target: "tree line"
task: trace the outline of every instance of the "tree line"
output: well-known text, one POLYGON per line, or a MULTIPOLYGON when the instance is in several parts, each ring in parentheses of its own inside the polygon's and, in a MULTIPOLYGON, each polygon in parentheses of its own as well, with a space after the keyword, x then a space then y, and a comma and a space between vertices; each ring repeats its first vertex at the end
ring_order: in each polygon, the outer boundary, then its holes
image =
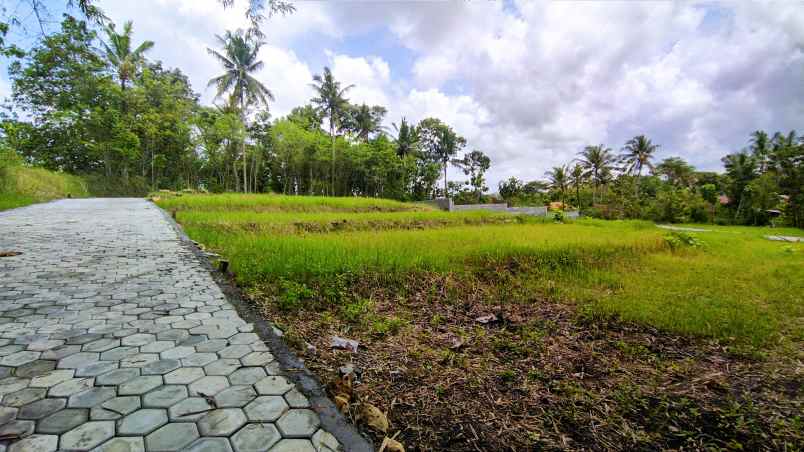
MULTIPOLYGON (((0 52, 14 59, 8 72, 12 83, 12 107, 1 115, 0 146, 21 156, 27 163, 87 176, 98 194, 140 194, 160 188, 346 196, 374 196, 413 201, 449 195, 461 203, 502 200, 514 204, 542 204, 556 200, 590 215, 611 218, 648 218, 661 221, 714 221, 744 224, 765 224, 779 216, 782 222, 802 226, 802 138, 794 134, 755 132, 747 148, 724 157, 725 173, 701 172, 676 156, 655 162, 659 146, 643 135, 627 141, 618 154, 603 144, 585 147, 572 162, 550 169, 544 179, 527 182, 512 178, 499 183, 498 194, 489 196, 485 176, 492 162, 482 150, 466 150, 467 140, 440 118, 426 118, 414 124, 404 117, 385 128, 387 109, 383 106, 350 102, 351 85, 343 85, 326 67, 310 81, 314 97, 282 118, 272 118, 269 108, 274 93, 254 76, 265 64, 257 57, 264 42, 258 27, 225 32, 208 51, 220 65, 220 73, 208 82, 216 93, 214 106, 201 105, 186 76, 179 69, 167 68, 147 56, 156 44, 150 41, 134 42, 132 22, 119 27, 98 14, 90 23, 66 14, 57 32, 45 35, 26 51, 2 41, 9 25, 0 23, 0 52), (447 167, 459 167, 466 180, 448 181, 447 167)), ((258 2, 269 7, 286 3, 258 2)))
POLYGON ((759 130, 752 133, 745 148, 722 157, 725 173, 699 171, 680 157, 668 157, 656 163, 656 154, 660 146, 644 135, 637 136, 625 143, 619 154, 603 144, 586 146, 572 162, 552 168, 545 175, 546 179, 527 182, 512 178, 499 183, 499 195, 512 204, 540 204, 551 201, 560 202, 578 208, 587 215, 608 218, 639 218, 670 222, 716 222, 724 224, 764 225, 772 222, 800 227, 804 225, 804 138, 795 132, 770 134, 759 130))
POLYGON ((412 125, 403 117, 392 131, 383 126, 387 110, 382 106, 350 103, 347 95, 352 86, 342 86, 327 67, 311 81, 315 96, 283 118, 272 119, 268 107, 274 94, 253 75, 264 66, 257 56, 265 41, 255 29, 229 31, 217 37, 218 46, 207 50, 219 62, 222 72, 208 82, 216 91, 215 106, 203 106, 180 69, 168 69, 146 57, 155 44, 151 41, 133 42, 133 24, 129 21, 119 28, 108 22, 99 30, 84 21, 66 15, 58 32, 45 36, 27 52, 7 50, 16 58, 10 67, 13 109, 5 113, 1 124, 2 145, 19 153, 30 164, 90 176, 109 193, 139 193, 159 188, 199 188, 211 191, 274 192, 305 194, 379 196, 407 200, 427 199, 457 188, 476 197, 485 190, 483 175, 491 161, 479 150, 455 160, 467 141, 441 120, 431 117, 412 125), (446 166, 456 165, 473 177, 464 184, 446 184, 446 166), (436 185, 443 172, 444 186, 436 185))

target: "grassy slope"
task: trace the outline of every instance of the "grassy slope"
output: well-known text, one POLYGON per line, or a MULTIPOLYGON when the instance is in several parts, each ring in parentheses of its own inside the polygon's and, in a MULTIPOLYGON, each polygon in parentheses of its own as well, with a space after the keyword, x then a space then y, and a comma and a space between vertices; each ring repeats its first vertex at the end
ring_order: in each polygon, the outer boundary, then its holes
POLYGON ((0 175, 0 210, 9 209, 65 197, 69 194, 74 197, 83 197, 88 195, 86 185, 80 177, 62 173, 58 173, 43 169, 20 166, 13 166, 3 169, 0 175))

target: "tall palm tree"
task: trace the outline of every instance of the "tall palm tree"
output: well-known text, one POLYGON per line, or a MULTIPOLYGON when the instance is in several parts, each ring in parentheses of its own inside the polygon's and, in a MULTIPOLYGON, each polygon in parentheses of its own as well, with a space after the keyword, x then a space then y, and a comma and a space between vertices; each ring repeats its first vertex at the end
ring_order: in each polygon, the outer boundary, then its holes
POLYGON ((654 144, 644 135, 640 135, 633 138, 627 142, 623 149, 623 153, 621 156, 621 160, 624 165, 623 170, 628 174, 636 175, 637 179, 637 184, 635 184, 635 197, 638 192, 638 183, 641 177, 642 170, 646 167, 653 171, 654 167, 651 160, 654 156, 654 153, 658 150, 659 146, 654 144))
POLYGON ((761 130, 756 130, 751 135, 751 144, 750 148, 759 165, 759 169, 762 174, 766 171, 768 163, 768 159, 771 149, 771 140, 767 133, 761 130))
POLYGON ((569 184, 569 178, 567 168, 564 166, 556 166, 545 173, 548 178, 549 187, 553 190, 559 191, 561 198, 562 205, 566 205, 565 201, 566 197, 566 190, 569 184))
POLYGON ((395 140, 397 147, 397 152, 398 156, 403 157, 417 153, 419 146, 419 136, 417 127, 410 125, 403 116, 398 127, 396 123, 392 124, 397 133, 397 136, 395 140))
POLYGON ((587 146, 580 153, 580 157, 578 160, 581 165, 586 171, 586 176, 591 177, 593 184, 593 204, 597 204, 597 198, 598 188, 601 182, 601 177, 606 170, 610 169, 615 159, 611 149, 602 144, 595 146, 587 146))
MULTIPOLYGON (((251 74, 259 70, 264 66, 263 62, 257 59, 260 48, 264 45, 264 41, 254 37, 253 33, 240 30, 235 32, 227 31, 224 36, 215 35, 222 48, 222 53, 210 48, 207 49, 208 53, 215 57, 224 68, 225 72, 221 75, 213 78, 209 81, 208 86, 216 86, 216 98, 220 98, 224 94, 228 93, 230 102, 238 108, 242 124, 246 128, 246 109, 253 104, 260 104, 267 105, 268 101, 273 101, 274 97, 270 90, 266 87, 251 74)), ((248 192, 247 164, 245 138, 241 142, 241 153, 243 160, 243 191, 248 192)))
POLYGON ((349 105, 348 100, 345 96, 346 92, 355 85, 351 85, 341 88, 340 82, 336 81, 333 76, 329 67, 325 67, 322 75, 316 74, 313 78, 314 83, 311 84, 315 91, 317 96, 310 101, 317 106, 320 112, 324 114, 328 119, 331 142, 331 194, 334 194, 335 182, 335 156, 334 147, 336 126, 338 129, 342 123, 343 116, 349 105))
POLYGON ((365 142, 368 142, 369 138, 372 134, 380 134, 386 131, 386 127, 382 125, 382 121, 387 111, 384 107, 380 106, 369 107, 366 103, 349 107, 349 129, 365 142))
POLYGON ((577 206, 580 210, 581 206, 580 188, 583 184, 586 178, 586 174, 583 167, 579 164, 575 164, 572 169, 570 173, 571 180, 574 187, 576 191, 576 196, 577 206))
POLYGON ((121 90, 125 91, 127 82, 135 76, 137 71, 144 62, 144 54, 154 46, 154 41, 144 41, 132 51, 132 42, 131 42, 133 27, 132 21, 128 21, 124 23, 122 33, 117 33, 114 23, 107 25, 104 29, 109 43, 103 43, 105 57, 110 66, 116 71, 120 82, 121 90))

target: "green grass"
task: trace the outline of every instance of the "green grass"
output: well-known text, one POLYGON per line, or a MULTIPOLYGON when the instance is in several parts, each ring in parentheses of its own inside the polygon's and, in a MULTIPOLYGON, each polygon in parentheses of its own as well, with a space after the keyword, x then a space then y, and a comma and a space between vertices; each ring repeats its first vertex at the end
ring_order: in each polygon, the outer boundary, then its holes
POLYGON ((279 211, 265 212, 235 211, 179 210, 177 214, 180 222, 189 227, 198 226, 231 232, 253 232, 283 234, 311 232, 328 232, 397 229, 419 229, 452 226, 488 224, 521 223, 537 223, 547 221, 539 218, 513 215, 505 213, 485 211, 459 212, 430 211, 364 212, 299 212, 279 211))
POLYGON ((0 210, 9 209, 65 197, 69 195, 75 197, 88 196, 87 185, 80 177, 63 173, 55 172, 44 169, 21 166, 11 166, 0 169, 0 210))
POLYGON ((376 198, 347 197, 293 196, 269 194, 226 194, 204 195, 187 195, 175 196, 164 193, 157 193, 154 195, 162 198, 159 203, 164 209, 216 211, 280 212, 284 211, 301 212, 365 212, 380 211, 385 212, 408 211, 423 211, 432 209, 423 205, 376 198))
POLYGON ((458 278, 489 272, 496 265, 505 269, 498 276, 501 291, 510 303, 539 297, 578 304, 594 315, 615 314, 624 319, 683 334, 708 337, 760 347, 804 341, 802 294, 804 290, 804 245, 769 241, 763 237, 770 234, 803 235, 800 230, 693 225, 713 232, 692 233, 704 246, 672 251, 663 238, 671 233, 646 222, 589 220, 560 224, 481 212, 451 213, 425 210, 422 206, 375 199, 236 195, 189 195, 158 201, 165 209, 179 209, 178 217, 191 237, 227 257, 240 283, 248 287, 280 280, 305 284, 343 274, 402 274, 420 272, 452 273, 458 278), (519 270, 508 271, 510 261, 518 261, 519 270), (517 289, 506 292, 506 283, 517 289))

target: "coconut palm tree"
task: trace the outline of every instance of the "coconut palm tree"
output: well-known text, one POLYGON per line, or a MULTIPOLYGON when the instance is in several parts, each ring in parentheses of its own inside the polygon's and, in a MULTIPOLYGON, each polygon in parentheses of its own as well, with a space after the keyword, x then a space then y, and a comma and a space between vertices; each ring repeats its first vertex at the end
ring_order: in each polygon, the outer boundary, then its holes
POLYGON ((767 169, 769 155, 771 151, 771 140, 766 132, 758 130, 751 133, 751 144, 750 148, 759 165, 759 172, 764 173, 767 169))
POLYGON ((565 166, 556 166, 544 174, 548 177, 548 182, 550 189, 559 191, 561 199, 562 205, 566 205, 565 201, 566 199, 566 190, 569 184, 569 177, 567 169, 565 166))
POLYGON ((572 169, 570 173, 571 180, 574 187, 576 191, 576 198, 577 206, 580 210, 581 206, 580 189, 586 179, 586 174, 583 167, 579 164, 575 164, 572 169))
MULTIPOLYGON (((239 109, 240 119, 246 128, 246 111, 249 106, 256 104, 267 105, 268 101, 273 101, 274 97, 270 90, 266 87, 251 74, 259 70, 265 65, 257 57, 260 49, 265 42, 255 37, 252 33, 241 30, 235 32, 227 31, 224 36, 215 35, 222 48, 222 52, 207 48, 208 53, 215 57, 224 68, 225 72, 221 75, 213 78, 209 81, 208 86, 216 86, 216 99, 228 93, 230 102, 239 109)), ((243 160, 243 191, 248 192, 247 164, 245 138, 241 142, 241 153, 243 160)))
POLYGON ((107 25, 104 29, 109 43, 103 43, 105 57, 108 63, 116 72, 120 82, 121 90, 125 91, 128 81, 132 79, 144 61, 144 54, 154 46, 154 41, 144 41, 132 51, 132 39, 133 24, 130 20, 124 23, 122 33, 117 33, 114 23, 107 25))
POLYGON ((386 108, 381 106, 374 106, 370 107, 364 103, 363 104, 351 106, 348 110, 348 129, 360 139, 367 143, 372 134, 383 134, 387 129, 382 123, 384 117, 387 112, 386 108))
POLYGON ((316 105, 321 113, 328 118, 331 143, 331 194, 334 194, 335 182, 335 173, 334 169, 335 159, 334 147, 335 135, 335 131, 341 127, 344 114, 349 106, 348 100, 345 96, 346 92, 355 85, 349 85, 342 88, 340 82, 336 81, 333 76, 329 67, 325 67, 322 75, 316 74, 313 78, 314 83, 311 84, 315 91, 317 96, 310 101, 316 105))
POLYGON ((586 171, 586 176, 590 177, 593 183, 593 204, 597 204, 597 198, 598 188, 601 182, 601 177, 606 170, 610 169, 615 160, 612 150, 602 144, 595 146, 587 146, 580 153, 580 157, 578 160, 581 165, 586 171))
MULTIPOLYGON (((621 161, 624 165, 623 170, 628 174, 636 175, 638 182, 641 177, 642 170, 646 167, 653 171, 654 167, 651 160, 654 156, 654 153, 658 150, 659 146, 654 144, 644 135, 639 135, 628 141, 624 147, 621 156, 621 161)), ((635 196, 637 195, 639 183, 635 184, 635 196)))
POLYGON ((397 134, 395 141, 397 146, 397 155, 400 157, 404 157, 418 152, 419 146, 419 136, 417 128, 408 123, 405 117, 402 118, 398 127, 396 123, 392 124, 397 134))

